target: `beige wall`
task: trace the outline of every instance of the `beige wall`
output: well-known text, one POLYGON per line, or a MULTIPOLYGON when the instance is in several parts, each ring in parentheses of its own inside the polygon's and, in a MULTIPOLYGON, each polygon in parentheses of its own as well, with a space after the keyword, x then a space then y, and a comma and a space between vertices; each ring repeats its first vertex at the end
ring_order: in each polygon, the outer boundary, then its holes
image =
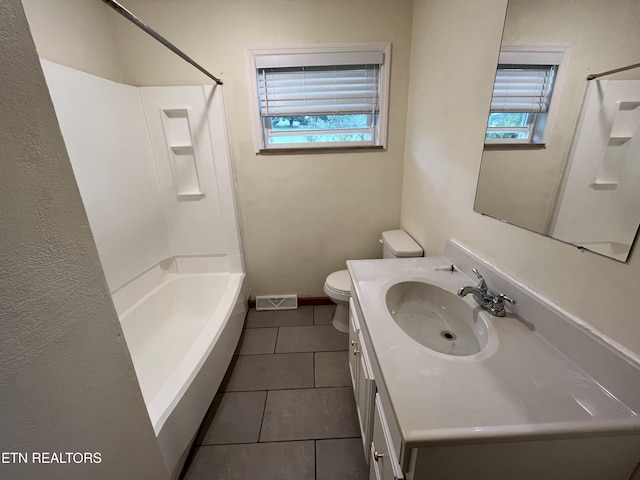
POLYGON ((83 71, 116 81, 122 81, 123 75, 112 22, 119 16, 100 1, 74 0, 23 0, 23 4, 39 55, 42 58, 83 71))
POLYGON ((0 463, 0 478, 23 479, 45 478, 53 480, 75 478, 107 479, 122 478, 161 480, 168 477, 142 397, 109 293, 35 49, 19 0, 3 0, 0 5, 0 143, 3 147, 0 153, 0 196, 2 203, 0 210, 0 325, 0 452, 25 452, 29 456, 26 464, 0 463), (33 452, 97 452, 102 455, 100 464, 37 464, 30 459, 33 452))
MULTIPOLYGON (((566 61, 560 68, 564 71, 564 84, 555 86, 559 111, 551 130, 552 134, 546 149, 486 151, 483 157, 477 210, 539 232, 547 232, 552 218, 554 205, 586 86, 585 75, 639 62, 637 47, 640 43, 640 3, 627 0, 582 0, 578 9, 573 1, 544 0, 533 2, 526 0, 509 0, 503 41, 512 44, 569 44, 566 61)), ((611 78, 639 78, 636 71, 617 75, 611 78)))
POLYGON ((640 254, 632 255, 627 265, 586 252, 582 253, 573 247, 474 213, 473 204, 482 151, 484 131, 507 0, 486 0, 480 3, 472 3, 461 0, 415 0, 413 37, 403 194, 402 224, 425 248, 428 254, 441 254, 446 239, 455 238, 507 272, 640 356, 640 332, 638 287, 640 283, 640 254), (470 90, 465 78, 474 76, 478 88, 470 90), (446 116, 433 116, 429 112, 446 112, 446 116), (465 132, 465 140, 460 140, 459 132, 465 132))
MULTIPOLYGON (((328 273, 344 267, 347 259, 375 257, 381 255, 378 240, 381 231, 399 226, 407 84, 408 80, 412 2, 377 0, 282 0, 266 2, 262 0, 191 0, 176 2, 160 2, 153 0, 129 0, 125 3, 132 11, 223 80, 247 268, 252 286, 252 295, 297 293, 302 296, 323 296, 323 282, 328 273), (388 151, 273 155, 255 155, 253 142, 246 51, 246 45, 358 42, 387 41, 392 42, 392 68, 388 151)), ((117 23, 117 35, 121 43, 126 81, 138 85, 194 83, 209 82, 207 78, 123 20, 117 23)))

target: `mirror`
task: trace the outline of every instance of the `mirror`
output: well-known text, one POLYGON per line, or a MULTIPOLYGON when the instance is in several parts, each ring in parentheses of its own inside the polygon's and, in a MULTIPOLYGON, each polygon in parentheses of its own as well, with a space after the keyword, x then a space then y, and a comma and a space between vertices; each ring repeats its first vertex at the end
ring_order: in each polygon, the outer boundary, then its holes
POLYGON ((627 260, 640 223, 640 72, 637 68, 587 81, 586 76, 640 63, 640 2, 633 0, 583 0, 579 6, 571 0, 546 0, 535 2, 524 0, 509 0, 502 42, 502 50, 536 47, 565 49, 558 71, 545 128, 544 144, 520 143, 485 143, 474 208, 477 212, 621 261, 627 260))

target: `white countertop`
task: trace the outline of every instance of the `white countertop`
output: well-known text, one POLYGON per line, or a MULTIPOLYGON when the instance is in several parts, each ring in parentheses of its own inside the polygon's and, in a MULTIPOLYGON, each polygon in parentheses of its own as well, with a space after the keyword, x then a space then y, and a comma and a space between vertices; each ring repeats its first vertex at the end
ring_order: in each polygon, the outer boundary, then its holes
MULTIPOLYGON (((512 313, 502 318, 486 315, 499 344, 493 353, 482 352, 472 357, 451 357, 435 353, 409 337, 393 320, 386 307, 385 294, 390 286, 401 281, 423 280, 455 293, 461 287, 478 283, 458 271, 435 270, 450 264, 443 257, 403 259, 348 261, 348 267, 353 283, 353 294, 359 301, 373 349, 370 353, 378 364, 383 378, 376 378, 377 383, 382 382, 392 406, 403 440, 408 447, 430 444, 518 437, 523 438, 540 438, 555 435, 575 436, 589 433, 634 432, 640 435, 640 419, 639 414, 598 383, 537 332, 534 323, 524 321, 512 313)), ((463 301, 476 305, 470 294, 463 301)))

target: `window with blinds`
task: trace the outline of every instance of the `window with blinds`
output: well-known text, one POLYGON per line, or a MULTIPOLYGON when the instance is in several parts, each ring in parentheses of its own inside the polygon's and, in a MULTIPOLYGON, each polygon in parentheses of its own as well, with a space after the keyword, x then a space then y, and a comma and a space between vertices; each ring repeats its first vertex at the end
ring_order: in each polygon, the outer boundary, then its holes
POLYGON ((357 50, 340 46, 310 47, 312 51, 304 51, 304 47, 296 48, 291 51, 274 53, 264 52, 254 54, 256 97, 256 107, 259 127, 256 137, 257 150, 296 148, 384 146, 386 135, 386 108, 387 90, 385 57, 388 53, 388 45, 375 44, 368 49, 357 50))
POLYGON ((485 143, 519 143, 540 144, 545 143, 548 111, 550 111, 557 74, 562 56, 557 52, 547 52, 505 51, 500 54, 500 61, 509 60, 511 63, 499 63, 494 83, 485 143), (545 59, 548 63, 535 63, 545 59))

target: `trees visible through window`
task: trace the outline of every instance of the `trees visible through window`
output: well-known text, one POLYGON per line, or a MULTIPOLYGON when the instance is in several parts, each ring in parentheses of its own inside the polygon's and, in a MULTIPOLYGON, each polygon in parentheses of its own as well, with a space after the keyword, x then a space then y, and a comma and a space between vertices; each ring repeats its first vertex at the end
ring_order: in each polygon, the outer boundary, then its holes
POLYGON ((286 47, 272 51, 256 48, 250 49, 255 70, 256 113, 259 119, 259 128, 256 132, 256 150, 295 148, 386 146, 386 114, 388 94, 389 44, 354 44, 350 45, 323 45, 296 47, 286 47))
POLYGON ((363 114, 347 115, 316 115, 294 116, 282 116, 268 117, 267 120, 270 124, 268 128, 269 132, 268 139, 270 144, 277 145, 292 143, 337 143, 350 142, 371 143, 373 135, 370 130, 371 120, 371 115, 363 114))

